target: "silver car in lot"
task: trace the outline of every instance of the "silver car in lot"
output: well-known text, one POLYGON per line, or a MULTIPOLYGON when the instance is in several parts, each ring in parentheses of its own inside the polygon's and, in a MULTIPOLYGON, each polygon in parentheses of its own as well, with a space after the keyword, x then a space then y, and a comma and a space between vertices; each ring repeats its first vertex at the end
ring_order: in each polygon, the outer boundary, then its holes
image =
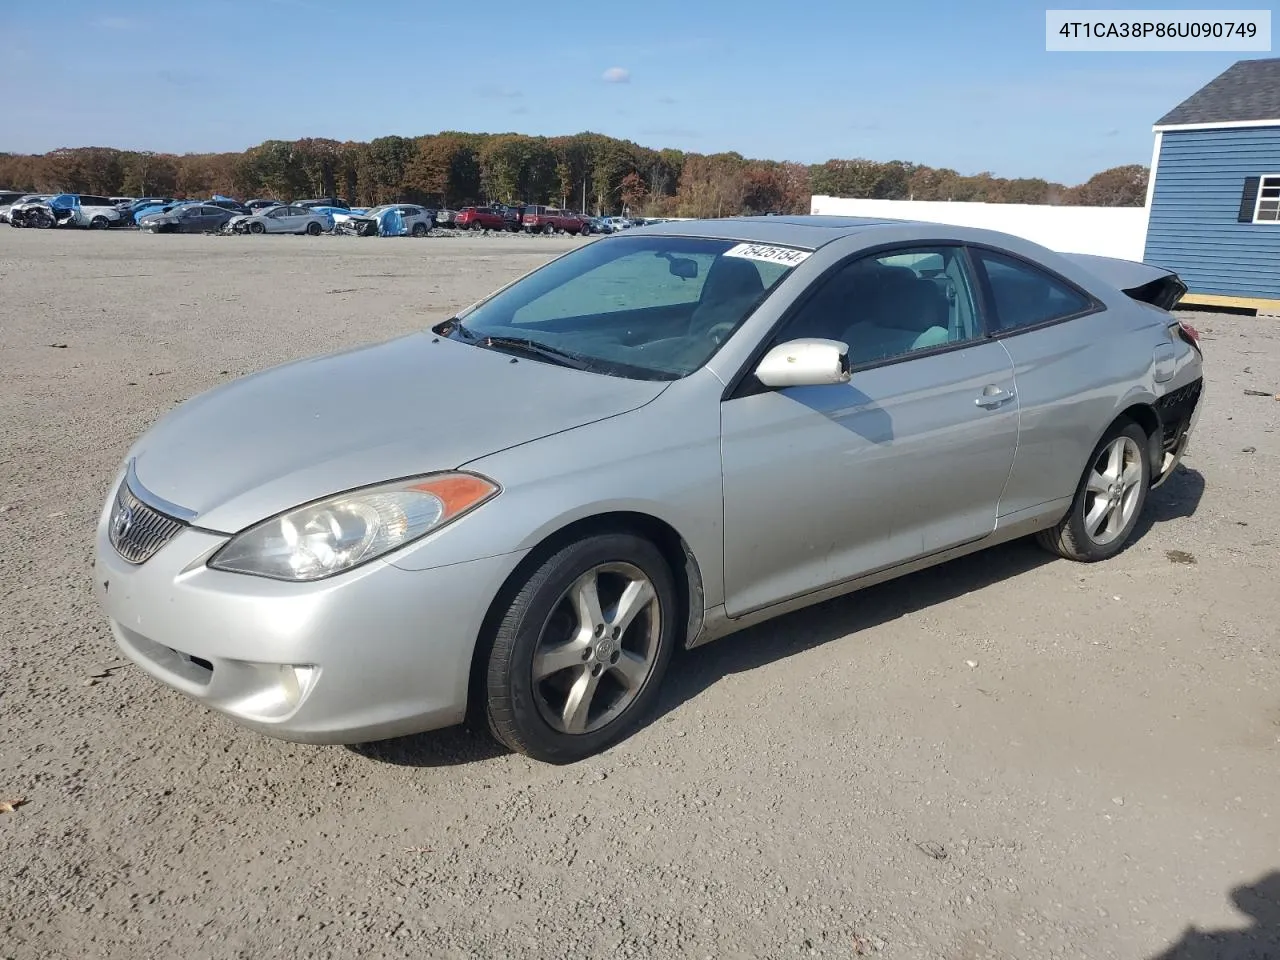
POLYGON ((238 233, 280 233, 318 235, 332 228, 332 219, 320 212, 304 207, 280 205, 262 210, 250 215, 240 215, 227 222, 226 229, 238 233))
POLYGON ((1005 234, 943 225, 824 217, 761 217, 649 225, 579 247, 430 329, 378 344, 285 365, 226 384, 176 407, 132 446, 110 488, 97 531, 95 588, 121 650, 158 680, 252 728, 281 738, 314 743, 356 743, 452 725, 470 717, 510 748, 547 762, 568 763, 607 748, 645 720, 673 653, 804 606, 1027 534, 1073 561, 1107 560, 1130 540, 1150 489, 1167 478, 1184 451, 1202 405, 1202 361, 1196 332, 1167 312, 1186 289, 1174 274, 1141 264, 1061 255, 1005 234))

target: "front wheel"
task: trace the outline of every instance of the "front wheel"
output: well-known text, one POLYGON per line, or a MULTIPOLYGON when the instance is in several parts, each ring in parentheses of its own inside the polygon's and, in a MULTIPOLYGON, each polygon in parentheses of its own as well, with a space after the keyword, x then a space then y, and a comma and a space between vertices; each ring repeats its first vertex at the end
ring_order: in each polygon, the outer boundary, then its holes
POLYGON ((255 234, 262 234, 266 232, 264 224, 256 222, 249 224, 249 232, 255 234))
POLYGON ((558 764, 571 763, 603 751, 636 729, 654 706, 662 679, 681 631, 673 574, 653 543, 629 533, 595 535, 567 545, 537 567, 510 598, 493 635, 485 677, 489 730, 505 745, 536 760, 558 764))
POLYGON ((1080 562, 1095 562, 1108 559, 1121 551, 1129 540, 1141 514, 1150 486, 1151 471, 1149 438, 1140 425, 1123 418, 1112 426, 1094 451, 1080 481, 1075 498, 1067 515, 1056 527, 1038 532, 1037 540, 1044 548, 1062 557, 1080 562))
POLYGON ((307 224, 305 233, 310 236, 318 236, 324 231, 320 224, 313 221, 313 222, 307 224))

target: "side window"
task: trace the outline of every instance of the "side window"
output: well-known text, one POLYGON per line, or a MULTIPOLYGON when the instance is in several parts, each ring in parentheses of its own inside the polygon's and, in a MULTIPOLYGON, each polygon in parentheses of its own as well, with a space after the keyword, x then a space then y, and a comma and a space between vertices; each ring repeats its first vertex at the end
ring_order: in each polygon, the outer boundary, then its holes
POLYGON ((987 319, 993 332, 1019 329, 1079 314, 1091 308, 1091 301, 1080 293, 1034 266, 1023 261, 987 250, 974 250, 975 255, 986 275, 993 315, 987 319))
POLYGON ((924 350, 981 339, 982 332, 976 318, 973 283, 960 246, 901 248, 852 261, 824 280, 776 338, 777 342, 806 337, 822 337, 848 343, 851 365, 868 364, 924 350))
POLYGON ((511 319, 516 324, 534 323, 580 316, 683 305, 693 307, 699 302, 709 270, 716 258, 713 254, 684 254, 698 263, 698 277, 683 279, 672 274, 667 260, 655 255, 651 249, 621 256, 579 276, 519 308, 511 319))

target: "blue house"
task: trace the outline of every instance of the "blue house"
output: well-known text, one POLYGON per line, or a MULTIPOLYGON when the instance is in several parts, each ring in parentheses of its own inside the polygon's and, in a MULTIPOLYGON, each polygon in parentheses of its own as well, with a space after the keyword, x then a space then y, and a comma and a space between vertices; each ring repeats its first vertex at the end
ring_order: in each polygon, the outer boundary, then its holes
POLYGON ((1176 271, 1188 285, 1187 305, 1246 307, 1268 312, 1280 311, 1280 58, 1240 61, 1177 106, 1154 124, 1155 142, 1147 202, 1149 217, 1144 260, 1176 271))

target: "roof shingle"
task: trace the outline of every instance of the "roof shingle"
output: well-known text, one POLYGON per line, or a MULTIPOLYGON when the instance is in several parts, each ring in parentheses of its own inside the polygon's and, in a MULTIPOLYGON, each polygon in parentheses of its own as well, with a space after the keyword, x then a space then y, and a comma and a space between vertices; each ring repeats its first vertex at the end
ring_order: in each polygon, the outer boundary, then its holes
POLYGON ((1280 126, 1280 58, 1239 61, 1163 116, 1155 125, 1201 124, 1244 121, 1275 120, 1280 126))

